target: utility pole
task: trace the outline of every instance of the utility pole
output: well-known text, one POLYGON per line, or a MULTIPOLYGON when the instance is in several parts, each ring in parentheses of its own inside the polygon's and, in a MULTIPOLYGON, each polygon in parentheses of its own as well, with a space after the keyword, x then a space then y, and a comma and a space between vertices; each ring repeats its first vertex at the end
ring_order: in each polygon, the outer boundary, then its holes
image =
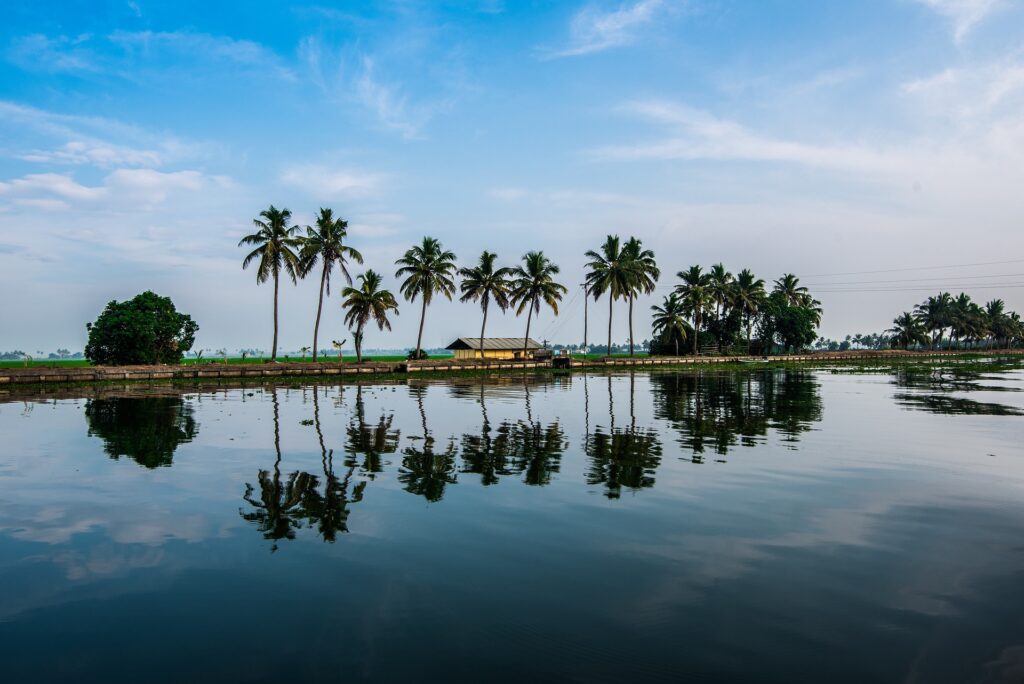
POLYGON ((586 282, 580 285, 582 286, 584 293, 584 324, 583 347, 583 353, 587 354, 588 350, 587 339, 588 317, 588 292, 586 282))

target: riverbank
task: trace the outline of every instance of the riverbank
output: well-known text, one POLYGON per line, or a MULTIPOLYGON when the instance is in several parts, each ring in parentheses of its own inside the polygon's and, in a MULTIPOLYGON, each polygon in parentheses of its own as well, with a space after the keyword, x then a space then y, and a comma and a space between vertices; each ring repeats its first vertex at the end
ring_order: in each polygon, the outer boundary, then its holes
POLYGON ((1024 349, 1011 350, 910 352, 896 350, 829 352, 779 356, 613 357, 597 359, 573 359, 568 368, 564 366, 565 359, 546 360, 458 361, 450 359, 413 362, 401 361, 354 364, 296 362, 290 363, 229 364, 213 363, 176 366, 98 366, 63 368, 0 368, 0 386, 83 384, 115 382, 180 381, 228 379, 277 379, 307 377, 369 378, 386 376, 421 375, 440 376, 514 370, 572 370, 685 367, 752 364, 800 364, 886 361, 898 359, 924 360, 1016 355, 1024 355, 1024 349))

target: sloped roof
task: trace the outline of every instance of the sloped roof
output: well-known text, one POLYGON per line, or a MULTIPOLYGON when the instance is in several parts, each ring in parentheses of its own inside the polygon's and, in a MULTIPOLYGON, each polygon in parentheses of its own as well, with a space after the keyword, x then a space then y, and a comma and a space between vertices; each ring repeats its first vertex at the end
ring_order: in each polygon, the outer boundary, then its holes
MULTIPOLYGON (((502 338, 483 338, 483 347, 485 351, 515 351, 524 349, 524 341, 521 337, 506 337, 502 338)), ((480 350, 480 339, 476 337, 470 338, 460 337, 445 348, 449 350, 480 350)), ((542 349, 542 345, 530 337, 525 345, 528 350, 542 349)))

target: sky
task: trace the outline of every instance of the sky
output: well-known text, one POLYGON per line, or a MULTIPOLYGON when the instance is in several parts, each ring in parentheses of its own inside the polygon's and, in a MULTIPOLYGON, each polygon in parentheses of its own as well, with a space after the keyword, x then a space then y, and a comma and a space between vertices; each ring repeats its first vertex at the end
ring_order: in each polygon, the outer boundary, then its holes
MULTIPOLYGON (((676 272, 695 264, 750 268, 767 282, 793 271, 824 305, 823 336, 883 331, 897 314, 939 290, 965 291, 981 302, 1001 296, 1012 310, 1024 311, 1024 6, 1020 0, 876 0, 833 2, 706 0, 391 2, 308 4, 126 0, 43 2, 7 0, 0 32, 0 350, 82 349, 87 324, 108 303, 148 289, 167 296, 199 323, 198 349, 270 348, 272 289, 241 268, 240 239, 267 205, 290 208, 298 225, 310 224, 321 206, 349 220, 351 242, 396 293, 394 260, 425 235, 436 237, 468 266, 487 248, 511 266, 528 250, 544 250, 571 289, 557 318, 545 309, 530 335, 560 343, 583 338, 582 280, 586 249, 596 249, 608 234, 635 235, 655 252, 663 273, 657 293, 637 301, 636 337, 649 336, 648 307, 672 290, 676 272)), ((312 279, 281 288, 281 346, 291 351, 310 344, 319 283, 312 279)), ((428 309, 423 345, 431 347, 479 333, 479 308, 441 300, 428 309)), ((400 348, 414 345, 419 306, 404 304, 391 333, 367 332, 366 347, 400 348)), ((320 340, 345 339, 337 281, 325 309, 320 340)), ((523 335, 525 319, 491 313, 489 335, 523 335)), ((589 304, 590 341, 606 337, 607 306, 589 304)), ((625 305, 614 312, 614 339, 626 339, 625 305)))

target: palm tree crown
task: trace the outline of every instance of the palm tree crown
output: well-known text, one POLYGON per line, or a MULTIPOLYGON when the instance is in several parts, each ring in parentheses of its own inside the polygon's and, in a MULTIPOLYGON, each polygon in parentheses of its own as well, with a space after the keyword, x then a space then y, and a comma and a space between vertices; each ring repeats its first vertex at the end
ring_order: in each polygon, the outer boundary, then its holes
POLYGON ((605 293, 609 294, 608 354, 611 355, 612 312, 614 299, 628 297, 632 287, 631 269, 628 265, 628 256, 623 253, 619 236, 608 235, 599 252, 591 250, 584 254, 591 260, 586 264, 587 272, 585 279, 587 291, 596 300, 605 293))
POLYGON ((679 295, 685 310, 692 319, 694 332, 692 344, 693 353, 698 354, 698 343, 703 313, 709 306, 712 300, 710 276, 702 271, 700 265, 693 265, 686 271, 682 271, 676 274, 683 282, 676 286, 675 292, 679 295))
POLYGON ((342 306, 346 311, 344 321, 350 328, 355 327, 355 333, 357 360, 362 361, 362 335, 366 324, 373 320, 381 331, 392 329, 387 312, 392 311, 398 314, 398 305, 392 293, 381 288, 382 277, 369 268, 365 273, 358 276, 359 283, 357 287, 348 286, 341 293, 344 299, 342 306))
POLYGON ((456 288, 453 278, 456 268, 455 263, 456 257, 454 253, 444 249, 439 241, 430 237, 424 237, 421 244, 408 249, 403 256, 395 262, 400 268, 396 271, 395 278, 405 278, 400 287, 400 291, 407 301, 414 302, 418 296, 422 302, 420 323, 415 354, 417 359, 421 354, 422 335, 426 309, 431 302, 434 295, 439 293, 451 300, 456 288))
POLYGON ((560 272, 560 268, 544 255, 542 251, 530 251, 522 257, 523 264, 515 268, 512 275, 513 279, 510 294, 510 301, 516 308, 516 314, 520 315, 524 310, 528 311, 527 329, 524 338, 524 353, 526 352, 532 315, 535 311, 539 315, 542 303, 547 304, 557 316, 558 304, 567 290, 565 286, 556 282, 553 277, 560 272))
POLYGON ((323 264, 317 313, 314 331, 312 354, 315 362, 318 351, 318 334, 322 311, 324 294, 330 295, 330 277, 335 265, 338 265, 346 282, 351 286, 352 280, 347 268, 348 258, 359 264, 363 264, 363 258, 360 252, 343 243, 347 236, 347 221, 334 215, 331 208, 321 208, 314 227, 306 226, 306 237, 302 239, 302 249, 300 255, 303 276, 313 270, 320 260, 323 264))
POLYGON ((278 332, 278 303, 279 277, 282 270, 295 282, 302 270, 300 258, 296 252, 301 249, 301 242, 295 235, 298 227, 290 226, 291 212, 287 209, 278 209, 272 205, 252 221, 257 232, 244 236, 239 242, 239 246, 251 246, 255 248, 243 259, 243 269, 247 268, 252 262, 258 259, 257 282, 262 283, 272 277, 274 284, 274 330, 271 361, 276 360, 278 332))
POLYGON ((674 341, 676 356, 679 355, 678 345, 680 341, 685 341, 687 337, 687 332, 684 318, 685 310, 683 303, 674 292, 665 297, 662 306, 652 305, 651 309, 653 313, 652 328, 653 333, 662 337, 663 341, 674 341))
POLYGON ((504 312, 509 306, 509 296, 511 285, 511 279, 514 269, 506 267, 495 268, 496 254, 485 250, 481 255, 477 266, 461 268, 458 273, 461 278, 460 288, 462 293, 460 302, 479 301, 483 314, 483 319, 480 335, 480 353, 482 359, 484 355, 483 343, 489 305, 492 300, 504 312))

